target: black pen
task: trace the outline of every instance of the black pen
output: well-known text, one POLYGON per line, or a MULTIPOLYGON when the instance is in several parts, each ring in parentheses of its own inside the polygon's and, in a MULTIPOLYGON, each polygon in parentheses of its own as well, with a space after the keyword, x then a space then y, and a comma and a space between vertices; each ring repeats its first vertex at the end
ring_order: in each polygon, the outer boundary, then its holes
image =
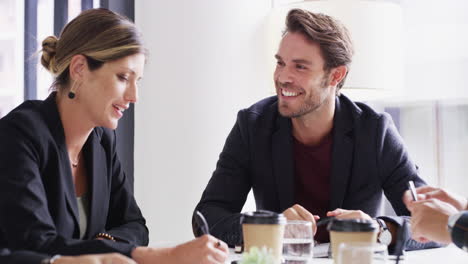
POLYGON ((404 252, 405 246, 405 244, 408 239, 408 234, 407 229, 408 229, 407 225, 407 221, 404 220, 402 225, 398 230, 396 240, 394 247, 394 253, 396 256, 396 264, 400 264, 399 263, 404 252))
MULTIPOLYGON (((197 224, 204 235, 210 235, 208 223, 203 215, 200 211, 196 210, 196 217, 195 217, 197 224)), ((215 243, 215 247, 219 248, 221 245, 221 241, 219 240, 215 243)))
POLYGON ((335 217, 323 217, 325 218, 321 218, 316 221, 316 225, 317 227, 322 226, 327 224, 335 219, 335 217))
POLYGON ((413 181, 409 181, 408 183, 408 187, 410 191, 413 198, 413 201, 418 201, 417 194, 417 192, 413 181))

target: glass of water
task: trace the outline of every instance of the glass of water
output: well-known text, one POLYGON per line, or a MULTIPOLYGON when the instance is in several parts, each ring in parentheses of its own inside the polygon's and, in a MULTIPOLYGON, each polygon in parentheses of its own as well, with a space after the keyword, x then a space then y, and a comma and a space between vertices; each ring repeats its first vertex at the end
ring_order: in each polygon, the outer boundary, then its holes
POLYGON ((387 249, 386 245, 381 244, 377 243, 361 242, 347 242, 339 244, 338 255, 335 263, 340 264, 388 264, 388 256, 387 249))
POLYGON ((308 221, 298 221, 288 221, 285 227, 284 237, 283 242, 283 259, 285 264, 305 264, 310 263, 313 256, 313 249, 314 241, 313 243, 312 223, 308 221))

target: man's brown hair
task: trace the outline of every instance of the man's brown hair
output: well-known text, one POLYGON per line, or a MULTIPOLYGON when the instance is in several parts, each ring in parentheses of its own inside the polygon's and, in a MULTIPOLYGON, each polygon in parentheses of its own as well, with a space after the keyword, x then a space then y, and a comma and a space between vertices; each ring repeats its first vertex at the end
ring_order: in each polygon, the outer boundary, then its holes
MULTIPOLYGON (((283 36, 289 32, 302 34, 311 41, 319 44, 322 55, 325 61, 324 70, 328 71, 336 67, 343 65, 349 67, 354 52, 352 43, 349 32, 343 24, 337 20, 327 15, 319 13, 314 13, 300 9, 293 9, 289 11, 286 20, 286 29, 283 34, 283 36)), ((345 81, 347 74, 346 75, 337 86, 337 93, 342 87, 345 81)))

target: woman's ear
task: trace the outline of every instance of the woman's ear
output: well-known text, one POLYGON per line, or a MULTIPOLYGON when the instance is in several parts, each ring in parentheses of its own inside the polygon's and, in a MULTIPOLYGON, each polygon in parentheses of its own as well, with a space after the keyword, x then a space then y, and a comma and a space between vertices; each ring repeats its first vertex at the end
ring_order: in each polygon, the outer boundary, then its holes
POLYGON ((79 54, 72 57, 69 68, 69 72, 71 80, 76 81, 82 81, 86 72, 88 68, 86 57, 80 54, 79 54))

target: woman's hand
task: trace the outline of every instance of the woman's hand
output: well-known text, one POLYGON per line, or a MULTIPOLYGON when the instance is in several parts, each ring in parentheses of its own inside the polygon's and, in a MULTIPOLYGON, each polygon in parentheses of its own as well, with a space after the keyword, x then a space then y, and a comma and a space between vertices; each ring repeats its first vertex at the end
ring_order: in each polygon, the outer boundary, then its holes
POLYGON ((198 238, 183 244, 177 246, 173 248, 169 254, 171 259, 170 263, 185 264, 185 263, 190 264, 224 264, 227 258, 229 253, 228 246, 222 241, 212 236, 208 235, 205 235, 198 238))
POLYGON ((139 264, 151 264, 155 263, 176 264, 224 264, 228 256, 229 251, 227 245, 222 241, 210 235, 204 235, 193 240, 172 248, 157 248, 137 247, 132 253, 132 258, 139 264))

